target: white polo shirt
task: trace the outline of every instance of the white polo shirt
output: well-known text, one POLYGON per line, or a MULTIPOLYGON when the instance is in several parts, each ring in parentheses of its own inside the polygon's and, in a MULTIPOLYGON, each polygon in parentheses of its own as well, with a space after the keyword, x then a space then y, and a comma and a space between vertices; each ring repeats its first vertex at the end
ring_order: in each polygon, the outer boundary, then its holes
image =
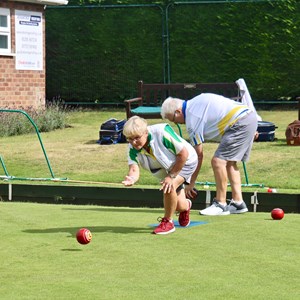
POLYGON ((219 95, 208 93, 203 93, 185 102, 183 109, 185 116, 186 129, 190 137, 191 142, 194 146, 202 143, 206 140, 211 141, 220 141, 221 138, 226 130, 238 120, 250 112, 250 109, 246 106, 240 103, 225 97, 219 95))

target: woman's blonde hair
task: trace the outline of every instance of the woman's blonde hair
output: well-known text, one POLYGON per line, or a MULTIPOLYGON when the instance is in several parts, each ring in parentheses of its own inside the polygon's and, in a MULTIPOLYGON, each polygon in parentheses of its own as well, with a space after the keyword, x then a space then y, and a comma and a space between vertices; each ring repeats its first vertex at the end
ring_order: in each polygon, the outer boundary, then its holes
POLYGON ((138 116, 134 116, 130 118, 129 118, 125 124, 123 129, 123 133, 128 139, 128 137, 139 136, 147 132, 147 127, 148 125, 146 120, 138 116))

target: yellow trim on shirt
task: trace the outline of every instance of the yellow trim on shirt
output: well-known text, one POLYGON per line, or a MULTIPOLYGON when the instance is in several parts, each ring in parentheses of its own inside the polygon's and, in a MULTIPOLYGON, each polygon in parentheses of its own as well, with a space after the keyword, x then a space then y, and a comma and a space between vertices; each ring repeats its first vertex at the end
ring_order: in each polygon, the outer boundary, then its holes
POLYGON ((195 137, 195 139, 197 143, 198 144, 202 144, 202 142, 198 133, 195 137))
POLYGON ((149 156, 153 158, 155 160, 157 160, 153 153, 153 151, 151 147, 150 148, 150 153, 149 153, 143 148, 142 147, 141 153, 147 156, 149 156))
POLYGON ((246 106, 239 106, 232 109, 218 124, 218 129, 221 135, 223 135, 225 131, 226 126, 234 124, 234 123, 237 119, 237 118, 233 120, 229 123, 230 120, 239 110, 247 108, 246 106))

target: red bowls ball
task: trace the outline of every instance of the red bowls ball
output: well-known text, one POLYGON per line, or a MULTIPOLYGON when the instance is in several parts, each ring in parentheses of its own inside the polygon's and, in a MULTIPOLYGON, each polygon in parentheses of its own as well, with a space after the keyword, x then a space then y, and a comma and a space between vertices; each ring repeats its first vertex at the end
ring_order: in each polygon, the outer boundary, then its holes
POLYGON ((82 228, 77 231, 76 236, 77 241, 81 244, 87 244, 91 241, 92 237, 92 234, 89 229, 86 228, 82 228))
POLYGON ((274 220, 281 220, 284 216, 284 211, 280 208, 275 208, 271 211, 271 215, 274 220))

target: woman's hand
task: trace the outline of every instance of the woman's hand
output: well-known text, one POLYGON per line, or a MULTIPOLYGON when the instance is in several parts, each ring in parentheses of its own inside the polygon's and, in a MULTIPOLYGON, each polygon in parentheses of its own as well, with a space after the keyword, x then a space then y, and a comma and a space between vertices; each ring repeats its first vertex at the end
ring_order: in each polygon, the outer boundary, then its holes
POLYGON ((122 183, 126 186, 131 186, 139 180, 140 172, 139 173, 139 168, 137 164, 132 164, 130 165, 129 166, 129 170, 126 176, 125 175, 125 180, 122 181, 122 183))
POLYGON ((190 199, 194 199, 196 198, 198 193, 197 194, 197 190, 193 187, 195 186, 191 184, 187 185, 185 187, 185 192, 186 198, 190 199))
POLYGON ((132 186, 135 182, 136 181, 134 177, 132 176, 130 176, 126 175, 125 178, 126 179, 121 182, 126 186, 132 186))
POLYGON ((167 175, 163 181, 161 181, 162 187, 161 186, 160 190, 163 190, 164 194, 169 193, 172 191, 174 187, 173 186, 173 179, 170 177, 168 176, 167 175))

